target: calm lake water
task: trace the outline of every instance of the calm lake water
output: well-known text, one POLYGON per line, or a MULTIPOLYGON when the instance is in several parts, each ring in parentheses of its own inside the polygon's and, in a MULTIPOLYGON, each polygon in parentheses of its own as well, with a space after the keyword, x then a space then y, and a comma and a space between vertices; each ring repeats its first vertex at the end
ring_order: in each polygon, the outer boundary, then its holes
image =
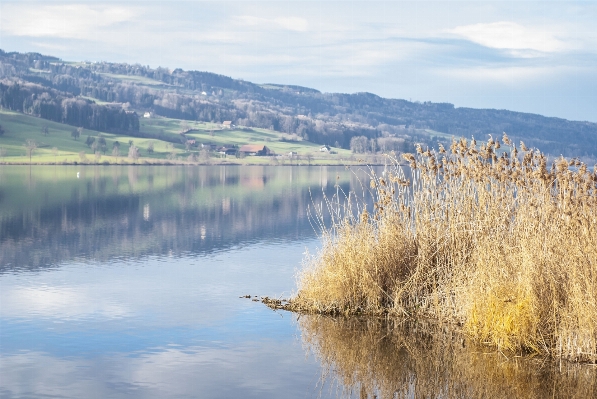
POLYGON ((314 253, 319 243, 306 209, 338 191, 362 190, 360 181, 369 184, 365 172, 336 167, 250 167, 228 166, 175 167, 139 166, 0 166, 0 398, 304 398, 349 396, 466 398, 471 397, 596 397, 597 376, 592 366, 554 365, 541 359, 509 358, 461 343, 461 338, 440 326, 416 326, 371 320, 310 317, 272 311, 260 303, 240 297, 246 294, 288 298, 295 286, 295 276, 307 249, 314 253))

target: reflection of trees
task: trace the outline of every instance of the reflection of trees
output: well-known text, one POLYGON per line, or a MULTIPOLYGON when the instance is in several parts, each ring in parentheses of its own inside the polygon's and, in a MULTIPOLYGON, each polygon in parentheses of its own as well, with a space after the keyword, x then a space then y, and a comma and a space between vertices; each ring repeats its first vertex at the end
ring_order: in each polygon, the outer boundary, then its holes
POLYGON ((304 342, 322 363, 324 370, 324 378, 333 378, 346 396, 358 395, 362 398, 581 398, 597 397, 597 372, 594 367, 574 365, 561 365, 561 372, 552 364, 542 363, 541 359, 506 358, 498 353, 484 354, 480 349, 470 348, 464 344, 463 337, 453 333, 453 328, 441 326, 424 326, 420 324, 401 324, 392 321, 350 318, 333 318, 321 316, 301 316, 298 322, 304 342))
POLYGON ((29 266, 37 267, 81 256, 87 253, 96 255, 104 244, 109 246, 111 242, 117 242, 125 234, 120 223, 127 215, 136 213, 139 203, 138 196, 120 196, 89 198, 81 202, 74 200, 57 207, 42 208, 37 213, 25 212, 20 215, 2 220, 0 224, 0 265, 4 268, 25 268, 29 266))
MULTIPOLYGON (((313 229, 307 217, 307 207, 323 198, 322 185, 328 196, 336 192, 334 187, 336 171, 317 168, 250 168, 212 166, 196 168, 179 168, 175 167, 145 168, 139 167, 111 168, 93 167, 82 169, 80 179, 70 170, 66 175, 74 180, 60 183, 60 188, 54 183, 45 183, 41 175, 36 176, 38 183, 35 191, 26 193, 31 202, 0 217, 0 271, 18 268, 36 268, 78 258, 89 258, 103 261, 116 258, 183 252, 204 253, 259 239, 296 239, 312 235, 313 229)), ((16 204, 23 188, 3 187, 0 204, 16 204)), ((342 190, 349 191, 351 183, 350 172, 339 169, 344 175, 339 181, 342 190)))

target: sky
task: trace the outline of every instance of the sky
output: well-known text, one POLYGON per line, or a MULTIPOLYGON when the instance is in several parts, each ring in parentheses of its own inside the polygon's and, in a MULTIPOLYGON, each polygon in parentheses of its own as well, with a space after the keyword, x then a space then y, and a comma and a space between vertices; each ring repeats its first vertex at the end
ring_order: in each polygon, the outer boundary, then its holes
POLYGON ((66 61, 109 61, 213 72, 258 83, 292 84, 315 88, 323 92, 369 92, 385 97, 419 101, 448 102, 460 107, 507 109, 575 120, 597 121, 597 1, 308 1, 142 1, 130 0, 108 1, 20 1, 0 0, 0 48, 5 51, 36 52, 56 56, 66 61))

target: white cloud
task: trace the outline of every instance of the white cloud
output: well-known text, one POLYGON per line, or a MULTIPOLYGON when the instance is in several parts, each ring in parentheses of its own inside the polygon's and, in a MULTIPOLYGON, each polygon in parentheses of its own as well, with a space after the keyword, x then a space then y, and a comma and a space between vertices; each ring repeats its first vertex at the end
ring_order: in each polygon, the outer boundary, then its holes
POLYGON ((481 66, 474 67, 443 69, 436 70, 436 74, 447 77, 465 81, 474 81, 492 83, 490 82, 507 83, 530 83, 544 80, 559 74, 572 72, 571 68, 558 66, 512 66, 502 67, 481 66))
POLYGON ((291 31, 302 32, 307 31, 309 24, 307 20, 299 17, 287 17, 265 18, 246 15, 242 16, 238 16, 231 18, 237 21, 237 24, 243 26, 260 27, 264 30, 269 30, 273 27, 280 28, 291 31))
POLYGON ((69 47, 67 45, 63 44, 39 41, 32 41, 31 44, 41 49, 42 49, 50 51, 67 51, 69 47))
POLYGON ((249 42, 250 38, 246 35, 242 35, 237 32, 231 31, 220 31, 215 30, 207 32, 201 32, 201 34, 191 38, 182 37, 179 39, 183 40, 185 39, 194 43, 231 44, 241 44, 249 42))
POLYGON ((309 25, 306 19, 295 17, 287 17, 285 18, 275 18, 274 21, 277 25, 288 30, 295 31, 303 32, 307 30, 309 25))
POLYGON ((550 30, 526 27, 513 22, 503 21, 491 23, 481 23, 461 26, 448 30, 448 32, 480 45, 491 48, 509 50, 515 51, 515 55, 520 56, 524 50, 547 53, 558 52, 566 49, 566 44, 557 38, 550 30))
POLYGON ((36 7, 24 5, 6 5, 2 7, 1 33, 9 35, 45 38, 49 37, 60 38, 85 38, 97 33, 101 28, 105 28, 115 24, 130 21, 135 15, 134 10, 128 7, 116 6, 92 6, 81 4, 67 4, 36 7))

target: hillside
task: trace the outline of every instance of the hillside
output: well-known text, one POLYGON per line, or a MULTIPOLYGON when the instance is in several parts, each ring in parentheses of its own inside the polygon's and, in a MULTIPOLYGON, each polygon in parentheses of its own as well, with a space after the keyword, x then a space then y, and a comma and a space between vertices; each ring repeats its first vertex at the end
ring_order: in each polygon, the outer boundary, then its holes
POLYGON ((265 129, 236 128, 226 129, 220 124, 205 122, 193 122, 163 117, 141 118, 140 122, 142 137, 138 135, 132 136, 125 133, 81 129, 14 111, 0 110, 0 123, 5 131, 0 137, 0 163, 85 164, 128 164, 132 163, 169 164, 187 163, 200 164, 301 164, 326 165, 368 163, 382 162, 380 156, 368 155, 357 158, 348 150, 333 148, 330 153, 320 151, 320 145, 303 140, 293 138, 286 134, 265 129), (220 153, 223 147, 238 151, 244 144, 263 144, 276 156, 246 156, 220 153), (34 140, 35 146, 30 159, 27 152, 26 140, 34 140), (137 156, 130 157, 131 146, 135 148, 137 156), (80 136, 75 138, 72 133, 80 129, 80 136), (181 143, 180 137, 184 137, 185 143, 181 143))
POLYGON ((451 136, 473 137, 483 141, 490 135, 500 137, 504 131, 517 142, 521 140, 549 154, 597 158, 597 124, 567 120, 505 110, 457 108, 447 103, 421 103, 395 99, 387 99, 368 93, 343 94, 339 93, 323 93, 310 88, 272 84, 257 84, 207 72, 152 68, 136 64, 69 62, 35 53, 7 53, 0 50, 0 106, 6 109, 70 125, 117 135, 159 140, 181 146, 187 139, 178 133, 193 126, 182 126, 179 131, 157 128, 142 116, 146 113, 169 120, 186 120, 188 124, 203 123, 208 131, 228 120, 237 126, 287 134, 289 139, 350 150, 356 153, 376 153, 394 150, 399 152, 412 151, 415 144, 434 145, 448 142, 451 136))

